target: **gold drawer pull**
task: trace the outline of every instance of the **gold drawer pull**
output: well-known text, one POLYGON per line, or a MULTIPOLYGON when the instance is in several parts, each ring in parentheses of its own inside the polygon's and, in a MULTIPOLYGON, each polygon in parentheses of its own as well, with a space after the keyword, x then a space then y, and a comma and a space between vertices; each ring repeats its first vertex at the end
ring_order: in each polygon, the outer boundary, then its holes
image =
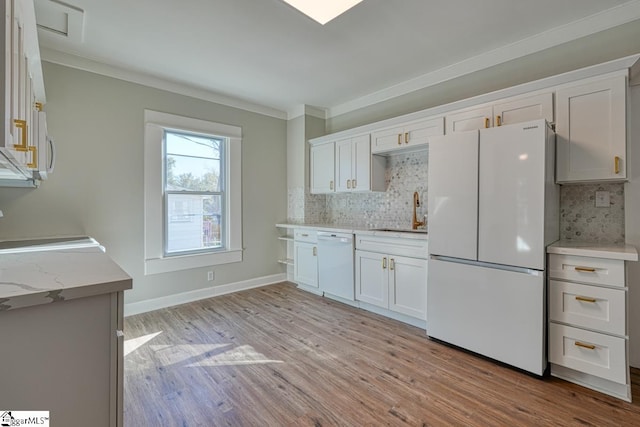
POLYGON ((614 172, 615 174, 619 174, 620 172, 620 162, 621 158, 617 156, 615 156, 614 159, 614 172))
POLYGON ((596 301, 596 299, 594 298, 581 296, 577 296, 574 298, 578 301, 591 303, 595 303, 596 301))
POLYGON ((502 116, 498 115, 496 117, 496 124, 499 128, 502 124, 501 117, 502 116))
POLYGON ((22 130, 21 139, 21 144, 14 144, 14 149, 17 151, 24 152, 28 151, 27 143, 28 139, 27 128, 27 124, 26 120, 15 119, 14 124, 17 128, 22 130))
POLYGON ((407 132, 404 134, 405 138, 405 144, 408 144, 409 142, 409 133, 407 132))
POLYGON ((401 139, 402 134, 398 134, 398 145, 401 145, 402 144, 401 139))
POLYGON ((382 268, 385 269, 387 268, 387 259, 385 256, 382 260, 382 268))
POLYGON ((352 189, 355 189, 357 187, 357 183, 356 179, 353 179, 352 182, 352 189))
POLYGON ((392 257, 390 260, 390 270, 394 270, 395 268, 395 261, 392 257))
POLYGON ((579 347, 591 350, 595 350, 596 348, 596 346, 595 345, 587 344, 577 341, 575 341, 574 345, 578 347, 579 347))
POLYGON ((330 190, 334 190, 334 181, 332 181, 334 180, 330 181, 330 190))
POLYGON ((576 266, 575 269, 575 271, 582 272, 587 272, 592 273, 596 272, 596 269, 594 268, 588 267, 584 267, 576 266))
POLYGON ((489 128, 490 124, 490 120, 489 118, 485 118, 485 128, 489 128))
POLYGON ((33 146, 28 146, 28 151, 32 153, 32 160, 30 163, 26 163, 28 168, 37 169, 38 165, 37 151, 37 147, 33 146))
POLYGON ((352 180, 347 180, 347 189, 351 189, 352 188, 351 181, 352 180))

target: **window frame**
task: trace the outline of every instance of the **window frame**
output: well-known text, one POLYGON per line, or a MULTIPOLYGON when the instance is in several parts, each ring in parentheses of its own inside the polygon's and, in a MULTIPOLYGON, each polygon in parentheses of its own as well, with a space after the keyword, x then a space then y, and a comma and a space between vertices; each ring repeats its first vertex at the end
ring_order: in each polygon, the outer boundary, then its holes
POLYGON ((242 216, 241 201, 242 197, 241 164, 242 129, 239 127, 150 110, 144 110, 144 265, 145 275, 163 273, 242 261, 242 216), (226 185, 226 193, 222 204, 223 216, 221 235, 224 247, 211 250, 166 254, 165 250, 166 228, 167 224, 165 200, 165 147, 164 136, 166 131, 204 136, 220 137, 225 140, 224 153, 224 163, 221 167, 221 178, 226 185))

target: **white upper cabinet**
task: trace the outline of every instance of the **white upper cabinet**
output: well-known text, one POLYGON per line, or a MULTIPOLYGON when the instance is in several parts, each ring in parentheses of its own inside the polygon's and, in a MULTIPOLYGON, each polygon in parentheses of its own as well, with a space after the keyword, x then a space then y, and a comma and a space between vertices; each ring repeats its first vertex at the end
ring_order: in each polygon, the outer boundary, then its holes
POLYGON ((554 117, 553 112, 553 96, 551 92, 532 95, 512 97, 489 104, 479 106, 452 113, 446 116, 446 133, 460 132, 480 129, 540 119, 545 119, 549 122, 553 122, 554 117))
POLYGON ((37 168, 38 150, 36 142, 32 136, 31 129, 36 99, 43 102, 44 94, 41 72, 37 73, 34 79, 34 70, 41 70, 39 59, 34 7, 31 0, 4 0, 0 6, 4 18, 1 22, 0 35, 0 45, 3 49, 3 70, 2 101, 0 108, 3 117, 0 144, 0 178, 21 179, 31 178, 33 174, 29 171, 37 168))
POLYGON ((385 161, 384 158, 372 158, 370 146, 370 134, 339 140, 335 144, 335 170, 336 192, 345 192, 384 191, 385 187, 384 176, 385 161))
POLYGON ((407 123, 403 125, 374 132, 371 135, 371 152, 374 154, 391 152, 392 151, 423 148, 427 146, 429 137, 444 134, 444 118, 440 117, 435 119, 421 120, 407 123))
POLYGON ((620 75, 600 80, 594 81, 580 85, 559 89, 556 93, 557 172, 556 177, 557 182, 621 181, 627 179, 626 147, 626 75, 620 75))
POLYGON ((310 147, 310 192, 316 194, 327 193, 331 193, 335 191, 335 152, 334 154, 335 143, 327 143, 310 147))

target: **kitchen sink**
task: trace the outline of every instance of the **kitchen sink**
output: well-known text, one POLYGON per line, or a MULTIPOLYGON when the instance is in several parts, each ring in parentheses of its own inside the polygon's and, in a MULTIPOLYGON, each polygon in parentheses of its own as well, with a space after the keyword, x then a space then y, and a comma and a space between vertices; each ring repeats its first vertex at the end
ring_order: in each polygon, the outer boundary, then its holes
POLYGON ((0 254, 4 254, 41 251, 69 249, 91 247, 96 247, 100 246, 98 242, 92 238, 87 236, 73 236, 69 237, 60 237, 22 240, 0 241, 0 254))
POLYGON ((428 230, 424 229, 415 229, 417 230, 409 229, 403 229, 383 228, 375 228, 377 229, 372 229, 369 231, 378 231, 402 233, 419 233, 426 234, 428 230))

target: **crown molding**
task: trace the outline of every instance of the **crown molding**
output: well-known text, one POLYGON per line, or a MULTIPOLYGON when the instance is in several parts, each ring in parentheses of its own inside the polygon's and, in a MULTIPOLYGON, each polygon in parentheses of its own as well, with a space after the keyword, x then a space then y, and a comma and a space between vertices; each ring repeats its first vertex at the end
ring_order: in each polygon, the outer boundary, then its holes
POLYGON ((291 120, 301 116, 305 116, 306 115, 318 118, 323 120, 327 118, 327 110, 322 108, 310 106, 305 104, 301 104, 287 111, 287 120, 291 120))
POLYGON ((363 108, 403 95, 478 71, 568 42, 636 20, 640 19, 640 0, 635 0, 621 5, 519 41, 467 59, 370 94, 332 107, 327 110, 327 118, 331 118, 363 108))
POLYGON ((105 76, 162 90, 203 100, 276 118, 286 120, 287 113, 277 109, 249 102, 185 84, 174 82, 144 73, 106 64, 101 62, 51 49, 43 48, 41 52, 41 59, 44 61, 105 76))

